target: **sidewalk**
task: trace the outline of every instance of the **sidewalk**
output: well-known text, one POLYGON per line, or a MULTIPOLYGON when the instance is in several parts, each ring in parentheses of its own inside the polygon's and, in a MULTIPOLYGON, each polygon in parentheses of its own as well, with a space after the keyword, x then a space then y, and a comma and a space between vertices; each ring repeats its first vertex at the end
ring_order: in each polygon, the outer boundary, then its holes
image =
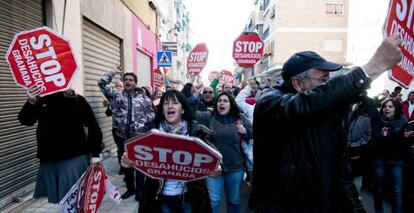
MULTIPOLYGON (((134 213, 138 212, 138 202, 134 200, 134 196, 122 201, 118 204, 117 204, 105 196, 99 209, 98 212, 102 213, 107 212, 117 212, 134 213)), ((23 208, 17 208, 11 211, 12 212, 37 213, 60 213, 61 211, 60 206, 56 204, 51 204, 47 202, 47 198, 44 198, 36 200, 33 198, 26 202, 31 203, 23 208)), ((126 191, 125 184, 123 181, 123 176, 118 175, 119 167, 116 156, 108 156, 103 162, 104 167, 110 180, 113 185, 117 187, 121 194, 126 191)), ((21 205, 24 206, 24 204, 21 205)))

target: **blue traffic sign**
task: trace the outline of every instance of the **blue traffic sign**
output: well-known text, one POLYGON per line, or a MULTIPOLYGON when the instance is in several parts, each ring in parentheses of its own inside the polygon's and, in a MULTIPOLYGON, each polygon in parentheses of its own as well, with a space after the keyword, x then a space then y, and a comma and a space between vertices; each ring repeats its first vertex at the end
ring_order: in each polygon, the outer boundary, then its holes
POLYGON ((157 66, 160 67, 171 67, 172 65, 172 52, 170 51, 161 51, 157 52, 157 66))

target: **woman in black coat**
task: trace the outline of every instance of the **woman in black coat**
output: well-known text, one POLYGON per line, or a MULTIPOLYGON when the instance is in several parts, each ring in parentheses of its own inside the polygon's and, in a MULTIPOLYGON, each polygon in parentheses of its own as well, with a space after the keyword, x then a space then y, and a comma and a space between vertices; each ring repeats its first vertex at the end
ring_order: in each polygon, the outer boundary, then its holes
POLYGON ((37 157, 40 161, 35 190, 34 194, 34 198, 47 197, 50 203, 58 203, 66 194, 86 170, 89 164, 101 161, 99 157, 103 147, 102 140, 102 133, 94 115, 92 109, 84 97, 76 94, 71 90, 56 93, 39 98, 41 87, 31 87, 28 92, 29 97, 19 113, 18 118, 22 125, 31 126, 37 124, 36 134, 37 142, 37 157), (87 134, 84 132, 87 128, 87 134))
POLYGON ((380 112, 381 116, 381 133, 375 144, 376 166, 375 172, 376 170, 374 193, 374 204, 376 212, 383 212, 383 197, 385 178, 388 174, 391 178, 392 198, 392 212, 397 213, 402 212, 402 175, 404 153, 406 149, 407 143, 406 137, 408 137, 404 131, 407 124, 407 119, 402 114, 400 102, 394 99, 386 99, 381 105, 380 112))

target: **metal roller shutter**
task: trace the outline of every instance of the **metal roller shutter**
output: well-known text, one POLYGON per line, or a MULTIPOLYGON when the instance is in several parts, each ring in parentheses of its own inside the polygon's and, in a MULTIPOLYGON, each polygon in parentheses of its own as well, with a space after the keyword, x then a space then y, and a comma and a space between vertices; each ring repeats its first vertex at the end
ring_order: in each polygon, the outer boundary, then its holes
MULTIPOLYGON (((103 133, 103 141, 105 145, 105 150, 111 149, 115 145, 113 141, 112 132, 112 118, 105 115, 106 108, 103 107, 102 102, 103 95, 97 85, 98 80, 111 68, 116 64, 121 64, 121 40, 117 37, 104 30, 85 18, 83 20, 83 51, 84 71, 85 96, 93 109, 103 133)), ((119 75, 115 78, 119 80, 119 75)))
POLYGON ((138 52, 137 56, 138 72, 138 76, 137 74, 138 80, 138 86, 151 86, 151 57, 145 54, 140 51, 136 51, 138 52))
POLYGON ((35 134, 35 126, 29 127, 22 126, 17 119, 18 113, 27 99, 25 91, 16 85, 12 76, 5 58, 6 51, 15 34, 20 31, 27 30, 42 26, 44 22, 43 5, 41 0, 4 0, 0 2, 0 103, 0 201, 0 208, 13 201, 13 196, 20 196, 33 190, 33 184, 36 178, 36 174, 38 166, 38 161, 35 156, 37 148, 35 134))

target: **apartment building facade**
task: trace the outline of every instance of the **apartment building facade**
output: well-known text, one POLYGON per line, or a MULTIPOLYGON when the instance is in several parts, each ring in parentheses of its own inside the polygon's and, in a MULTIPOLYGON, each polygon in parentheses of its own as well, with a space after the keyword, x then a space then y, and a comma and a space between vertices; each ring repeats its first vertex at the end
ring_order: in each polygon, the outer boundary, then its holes
POLYGON ((254 75, 262 76, 271 74, 275 77, 280 77, 280 72, 284 62, 293 54, 300 51, 311 50, 316 52, 328 59, 339 63, 346 64, 347 38, 348 10, 348 0, 314 0, 310 1, 292 0, 254 0, 255 7, 253 24, 249 22, 246 26, 246 29, 259 32, 265 44, 264 53, 261 62, 256 65, 254 69, 254 75))

